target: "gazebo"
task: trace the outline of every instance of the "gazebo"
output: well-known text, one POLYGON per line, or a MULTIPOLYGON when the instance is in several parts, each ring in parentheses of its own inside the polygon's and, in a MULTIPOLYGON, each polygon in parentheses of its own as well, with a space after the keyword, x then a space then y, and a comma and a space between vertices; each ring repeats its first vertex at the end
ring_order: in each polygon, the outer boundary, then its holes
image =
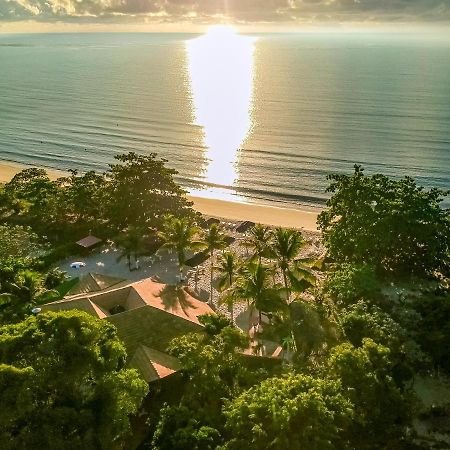
POLYGON ((83 249, 83 250, 88 251, 94 248, 99 245, 102 241, 103 240, 93 235, 89 235, 85 237, 76 242, 77 245, 83 249))

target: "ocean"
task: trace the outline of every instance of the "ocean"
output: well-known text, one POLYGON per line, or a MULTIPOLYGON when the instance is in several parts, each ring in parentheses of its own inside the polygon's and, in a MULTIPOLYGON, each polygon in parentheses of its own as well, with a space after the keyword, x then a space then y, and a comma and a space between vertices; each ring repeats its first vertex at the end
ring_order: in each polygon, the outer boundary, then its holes
POLYGON ((238 35, 227 29, 215 29, 205 35, 166 33, 103 33, 0 35, 0 159, 61 169, 105 170, 115 154, 131 151, 142 153, 156 152, 180 173, 176 179, 195 195, 290 207, 311 208, 323 206, 326 199, 327 174, 334 172, 352 172, 354 164, 363 164, 368 174, 380 172, 393 177, 412 176, 423 186, 450 189, 450 37, 401 33, 318 33, 238 35))

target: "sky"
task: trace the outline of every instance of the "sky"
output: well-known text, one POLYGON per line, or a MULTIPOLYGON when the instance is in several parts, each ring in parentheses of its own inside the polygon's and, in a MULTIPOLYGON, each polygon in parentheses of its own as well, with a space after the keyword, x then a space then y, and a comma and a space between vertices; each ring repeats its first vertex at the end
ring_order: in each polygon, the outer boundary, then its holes
POLYGON ((199 31, 211 24, 222 23, 234 24, 246 31, 256 30, 277 31, 333 26, 344 27, 353 26, 357 27, 386 26, 392 27, 418 25, 429 27, 439 27, 450 31, 450 0, 0 0, 0 32, 27 31, 75 31, 79 30, 132 31, 199 31))

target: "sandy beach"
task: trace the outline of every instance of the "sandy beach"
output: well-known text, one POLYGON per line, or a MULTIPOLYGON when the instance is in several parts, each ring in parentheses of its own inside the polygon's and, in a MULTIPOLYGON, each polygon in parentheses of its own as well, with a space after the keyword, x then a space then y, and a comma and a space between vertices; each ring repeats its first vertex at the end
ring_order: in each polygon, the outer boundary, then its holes
MULTIPOLYGON (((24 169, 32 167, 39 167, 37 166, 25 165, 17 163, 6 161, 0 161, 0 183, 5 183, 11 180, 11 179, 15 174, 24 169)), ((59 177, 67 175, 67 173, 59 170, 46 168, 44 168, 51 179, 56 179, 59 177)))
MULTIPOLYGON (((280 226, 305 230, 306 231, 317 231, 316 223, 317 216, 320 211, 307 211, 290 208, 274 207, 270 206, 236 202, 192 196, 187 196, 194 204, 194 208, 205 215, 236 221, 245 220, 272 226, 280 226)), ((0 164, 0 183, 8 182, 17 172, 29 166, 22 165, 17 163, 2 161, 0 164)), ((55 179, 66 174, 64 172, 53 169, 46 169, 51 179, 55 179)))
POLYGON ((246 220, 267 225, 301 229, 308 231, 317 231, 316 222, 317 216, 319 212, 306 211, 290 208, 285 208, 260 205, 249 203, 241 203, 229 201, 189 196, 189 198, 194 204, 195 209, 205 215, 221 218, 225 218, 235 221, 246 220))

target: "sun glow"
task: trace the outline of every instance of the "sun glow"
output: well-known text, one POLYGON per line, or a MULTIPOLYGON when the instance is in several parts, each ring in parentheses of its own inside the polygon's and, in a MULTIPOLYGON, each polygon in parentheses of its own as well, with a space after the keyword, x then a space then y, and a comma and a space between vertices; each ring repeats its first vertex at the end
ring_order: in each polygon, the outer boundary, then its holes
POLYGON ((253 90, 254 64, 253 60, 254 46, 254 38, 237 34, 233 28, 228 26, 215 26, 210 28, 206 34, 187 42, 187 50, 192 97, 196 124, 203 127, 207 166, 204 171, 204 179, 208 184, 227 186, 232 186, 239 175, 238 170, 239 149, 251 131, 252 123, 251 114, 253 90))

